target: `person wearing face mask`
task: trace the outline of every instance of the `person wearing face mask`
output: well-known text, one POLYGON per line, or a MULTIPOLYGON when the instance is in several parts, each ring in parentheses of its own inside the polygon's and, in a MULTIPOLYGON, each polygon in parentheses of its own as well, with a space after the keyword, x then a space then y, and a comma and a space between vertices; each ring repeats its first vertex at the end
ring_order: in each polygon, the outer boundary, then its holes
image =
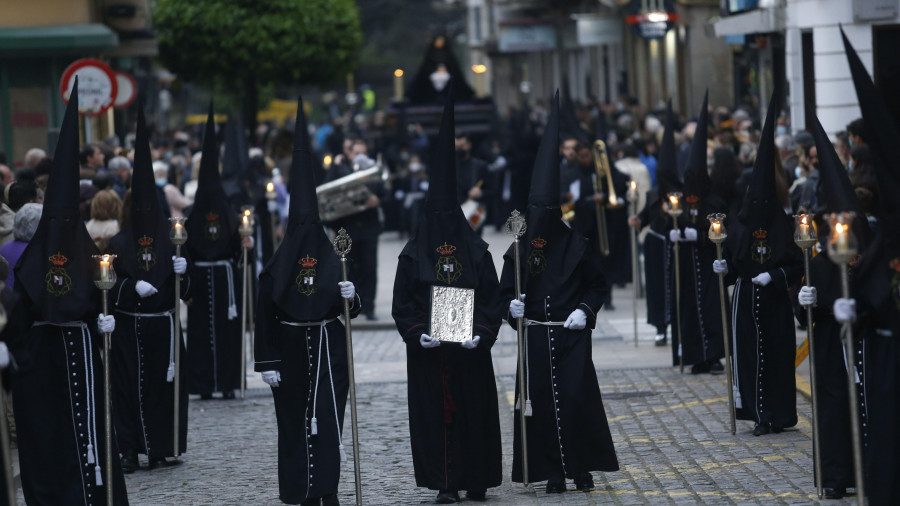
POLYGON ((488 165, 485 161, 472 155, 472 144, 468 135, 464 132, 457 132, 455 140, 455 152, 458 175, 457 184, 457 199, 460 204, 470 199, 484 203, 491 202, 493 195, 491 176, 488 165))
POLYGON ((191 205, 190 200, 186 198, 176 186, 168 181, 169 165, 162 161, 155 161, 153 165, 154 180, 157 187, 161 189, 164 194, 167 212, 167 217, 184 217, 184 209, 191 205))
POLYGON ((394 197, 402 208, 400 215, 400 231, 407 233, 416 229, 418 213, 428 188, 428 181, 424 165, 417 154, 410 157, 407 172, 394 180, 394 197))

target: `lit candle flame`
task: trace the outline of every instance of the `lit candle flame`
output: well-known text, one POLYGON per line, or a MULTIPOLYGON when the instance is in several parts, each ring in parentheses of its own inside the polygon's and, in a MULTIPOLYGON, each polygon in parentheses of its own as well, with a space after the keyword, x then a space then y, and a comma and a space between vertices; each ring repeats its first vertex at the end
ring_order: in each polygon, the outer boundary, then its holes
POLYGON ((637 185, 636 181, 632 180, 631 182, 630 180, 630 189, 633 191, 635 191, 637 187, 637 185))
POLYGON ((845 229, 843 225, 841 223, 837 223, 835 226, 835 230, 838 235, 843 234, 845 229))
POLYGON ((394 72, 394 76, 397 77, 401 77, 404 75, 404 71, 403 70, 398 68, 394 72))
POLYGON ((331 155, 325 155, 323 162, 325 167, 329 167, 332 163, 333 159, 331 155))
POLYGON ((267 183, 266 188, 266 192, 271 193, 275 191, 274 183, 270 181, 270 182, 267 183))

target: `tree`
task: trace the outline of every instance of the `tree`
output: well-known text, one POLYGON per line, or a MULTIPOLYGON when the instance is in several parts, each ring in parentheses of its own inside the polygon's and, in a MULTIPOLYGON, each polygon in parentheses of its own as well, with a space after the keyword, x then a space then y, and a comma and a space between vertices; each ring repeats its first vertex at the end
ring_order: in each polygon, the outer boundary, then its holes
POLYGON ((158 0, 153 10, 154 26, 158 32, 161 61, 184 80, 226 90, 240 97, 244 116, 252 132, 255 128, 260 86, 277 85, 323 85, 335 82, 353 70, 362 41, 362 35, 356 3, 350 0, 158 0))

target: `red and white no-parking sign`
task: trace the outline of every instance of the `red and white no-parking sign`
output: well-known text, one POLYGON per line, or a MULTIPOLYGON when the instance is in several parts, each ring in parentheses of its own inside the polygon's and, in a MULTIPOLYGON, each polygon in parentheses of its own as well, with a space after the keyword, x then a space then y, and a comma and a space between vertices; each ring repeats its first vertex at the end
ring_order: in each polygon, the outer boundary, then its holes
POLYGON ((135 79, 128 73, 120 71, 115 71, 115 75, 117 80, 118 91, 113 106, 117 109, 127 108, 134 102, 137 96, 138 88, 135 79))
POLYGON ((75 61, 64 71, 60 85, 60 91, 67 104, 76 74, 78 76, 79 94, 78 112, 83 115, 94 116, 101 115, 115 103, 118 91, 118 83, 114 71, 107 65, 99 60, 87 58, 75 61))

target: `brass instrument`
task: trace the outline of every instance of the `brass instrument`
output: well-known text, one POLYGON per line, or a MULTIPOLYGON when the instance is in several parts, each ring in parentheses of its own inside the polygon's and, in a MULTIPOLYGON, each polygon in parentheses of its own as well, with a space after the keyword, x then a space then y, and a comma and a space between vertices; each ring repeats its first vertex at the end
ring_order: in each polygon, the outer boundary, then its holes
POLYGON ((320 185, 316 189, 320 217, 323 221, 329 222, 367 210, 365 203, 372 194, 366 185, 379 182, 387 184, 389 176, 386 166, 380 162, 370 168, 355 170, 353 173, 330 182, 320 185))
POLYGON ((608 256, 610 251, 606 220, 604 207, 613 208, 620 206, 613 182, 605 142, 601 140, 596 140, 593 145, 593 152, 596 172, 592 175, 592 179, 595 195, 600 193, 599 179, 606 177, 608 192, 607 201, 605 205, 595 201, 595 208, 599 242, 600 252, 603 256, 608 256))

